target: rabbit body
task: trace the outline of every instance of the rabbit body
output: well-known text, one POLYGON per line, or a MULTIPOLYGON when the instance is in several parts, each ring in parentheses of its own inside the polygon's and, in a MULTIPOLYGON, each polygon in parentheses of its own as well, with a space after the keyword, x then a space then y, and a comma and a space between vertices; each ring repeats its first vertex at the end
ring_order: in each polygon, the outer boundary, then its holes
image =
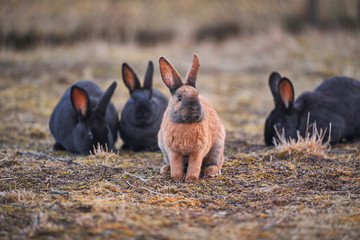
POLYGON ((273 137, 276 137, 274 126, 278 129, 279 133, 284 129, 286 138, 292 138, 297 139, 297 130, 299 130, 301 136, 305 137, 307 130, 311 132, 311 128, 308 126, 316 122, 317 129, 325 131, 324 141, 328 141, 330 124, 331 122, 331 130, 330 143, 334 144, 344 139, 354 140, 360 136, 360 82, 352 78, 341 76, 332 77, 325 80, 317 87, 313 90, 304 92, 293 103, 294 91, 290 80, 281 77, 277 73, 273 73, 270 78, 269 84, 272 89, 275 103, 275 108, 267 118, 265 126, 265 141, 267 145, 273 145, 273 137))
POLYGON ((110 99, 116 87, 116 82, 113 83, 105 93, 103 91, 98 84, 87 80, 81 80, 76 82, 69 88, 65 92, 54 109, 51 116, 49 125, 51 132, 54 137, 56 142, 53 148, 55 150, 65 150, 71 152, 82 154, 89 154, 91 150, 99 144, 105 148, 105 144, 109 151, 114 149, 114 144, 117 139, 117 134, 118 114, 114 106, 110 101, 110 99))
POLYGON ((153 64, 150 61, 148 67, 144 82, 144 87, 140 87, 140 83, 137 77, 130 67, 126 64, 123 65, 123 76, 124 82, 130 91, 130 97, 123 108, 119 125, 119 129, 120 135, 124 143, 122 148, 134 151, 140 151, 144 150, 155 151, 159 150, 157 142, 157 135, 159 131, 162 118, 168 103, 166 96, 158 90, 152 87, 153 64))
POLYGON ((164 57, 160 58, 160 70, 165 84, 169 87, 172 97, 166 110, 163 118, 158 136, 158 140, 159 146, 163 154, 165 164, 161 169, 161 173, 170 172, 173 180, 180 181, 184 178, 184 170, 187 166, 187 171, 185 181, 194 181, 199 178, 201 167, 205 167, 204 176, 215 176, 221 174, 221 170, 224 160, 224 155, 225 129, 211 103, 199 94, 195 87, 196 76, 199 65, 197 56, 194 54, 193 62, 188 74, 184 85, 179 75, 168 61, 164 57))

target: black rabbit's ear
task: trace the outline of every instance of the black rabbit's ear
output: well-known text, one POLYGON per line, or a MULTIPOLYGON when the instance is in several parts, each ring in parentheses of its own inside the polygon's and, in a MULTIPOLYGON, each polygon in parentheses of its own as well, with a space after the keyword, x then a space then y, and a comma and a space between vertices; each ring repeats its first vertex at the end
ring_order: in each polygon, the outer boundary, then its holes
POLYGON ((86 92, 86 91, 79 87, 75 86, 74 85, 71 89, 71 102, 75 110, 83 117, 85 117, 89 109, 89 98, 87 93, 86 92))
POLYGON ((108 88, 104 93, 101 98, 97 106, 95 111, 101 115, 101 116, 105 116, 107 107, 110 102, 114 92, 117 86, 117 83, 114 81, 108 88))
POLYGON ((294 91, 293 86, 289 79, 285 78, 282 78, 279 83, 278 86, 278 90, 280 99, 279 99, 284 105, 286 109, 288 109, 293 106, 294 98, 294 91))
POLYGON ((189 69, 186 77, 185 84, 188 85, 193 86, 195 88, 196 86, 197 74, 200 66, 198 56, 195 54, 193 54, 193 57, 192 62, 189 69))
POLYGON ((162 56, 159 60, 160 74, 161 72, 162 79, 165 84, 169 89, 171 94, 173 95, 176 91, 177 89, 183 85, 183 83, 179 74, 171 64, 166 58, 162 56))
POLYGON ((272 72, 269 78, 269 86, 274 99, 275 104, 276 104, 278 92, 278 85, 281 79, 281 77, 279 73, 277 72, 272 72))
POLYGON ((154 68, 152 61, 149 61, 147 69, 144 80, 144 88, 150 90, 151 90, 152 86, 152 84, 154 68))
POLYGON ((122 68, 122 74, 124 83, 129 90, 130 91, 130 95, 134 90, 141 88, 139 79, 138 78, 134 72, 130 67, 130 66, 125 63, 123 63, 122 68))

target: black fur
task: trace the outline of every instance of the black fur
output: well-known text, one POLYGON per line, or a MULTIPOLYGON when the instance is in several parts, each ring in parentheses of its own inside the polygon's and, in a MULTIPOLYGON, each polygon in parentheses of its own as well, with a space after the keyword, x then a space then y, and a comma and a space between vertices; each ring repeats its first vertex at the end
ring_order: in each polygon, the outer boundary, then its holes
POLYGON ((129 89, 130 97, 123 108, 119 125, 119 129, 120 135, 124 143, 122 148, 134 151, 141 151, 145 150, 154 151, 158 151, 157 135, 158 133, 163 115, 168 103, 167 97, 158 90, 153 88, 152 89, 153 68, 153 64, 150 60, 144 80, 144 85, 142 88, 138 78, 132 69, 124 62, 122 69, 123 71, 123 78, 125 86, 129 89))
POLYGON ((97 147, 98 143, 103 147, 107 146, 108 150, 114 150, 114 144, 117 139, 117 132, 118 114, 114 106, 110 101, 117 84, 114 81, 111 86, 104 93, 98 84, 91 81, 81 80, 76 82, 69 88, 66 91, 54 109, 51 116, 49 125, 51 132, 54 137, 56 142, 53 147, 54 150, 65 150, 71 152, 82 154, 88 154, 93 150, 93 146, 97 147), (76 94, 83 95, 88 102, 84 103, 85 108, 79 107, 76 103, 76 94))
MULTIPOLYGON (((275 72, 270 75, 269 84, 275 103, 275 108, 266 119, 264 136, 266 145, 273 145, 274 137, 277 137, 274 127, 276 127, 280 134, 284 129, 285 137, 297 139, 297 130, 299 130, 301 137, 305 136, 309 115, 309 125, 315 123, 319 132, 321 129, 326 130, 324 141, 328 141, 329 127, 331 122, 331 143, 333 144, 346 139, 351 140, 359 138, 360 134, 360 82, 354 79, 343 76, 332 77, 325 80, 316 88, 312 91, 307 91, 303 93, 294 101, 294 90, 290 80, 281 77, 278 73, 275 72), (284 94, 280 89, 282 85, 286 85, 287 94, 284 94)), ((309 128, 310 133, 313 128, 309 128)))

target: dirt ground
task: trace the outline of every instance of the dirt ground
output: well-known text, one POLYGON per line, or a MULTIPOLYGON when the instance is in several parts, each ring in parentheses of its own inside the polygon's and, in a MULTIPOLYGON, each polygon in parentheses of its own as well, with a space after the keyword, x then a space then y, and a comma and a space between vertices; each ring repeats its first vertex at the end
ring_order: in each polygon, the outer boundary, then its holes
MULTIPOLYGON (((295 95, 313 88, 328 76, 345 75, 360 79, 360 33, 338 30, 321 32, 310 30, 294 35, 275 27, 269 30, 231 39, 221 43, 207 42, 199 44, 179 41, 169 44, 161 44, 150 48, 137 46, 131 43, 119 45, 102 41, 87 41, 65 46, 42 46, 26 51, 0 49, 0 239, 360 239, 360 143, 333 145, 325 157, 299 152, 282 152, 264 145, 263 136, 264 120, 274 106, 268 85, 268 77, 272 71, 277 71, 291 79, 295 88, 295 95), (119 84, 112 100, 120 113, 128 96, 128 92, 121 80, 121 64, 126 61, 140 76, 144 75, 148 60, 155 62, 154 86, 169 96, 169 92, 161 81, 158 66, 158 58, 164 54, 184 77, 194 51, 198 54, 200 61, 197 89, 213 103, 227 130, 225 161, 221 176, 208 179, 202 176, 197 183, 177 183, 172 181, 169 175, 160 175, 162 160, 161 153, 136 153, 123 151, 86 156, 50 151, 54 142, 48 127, 49 117, 58 100, 71 83, 79 79, 93 79, 105 89, 114 79, 119 84)), ((121 140, 117 140, 117 147, 121 147, 121 140)))

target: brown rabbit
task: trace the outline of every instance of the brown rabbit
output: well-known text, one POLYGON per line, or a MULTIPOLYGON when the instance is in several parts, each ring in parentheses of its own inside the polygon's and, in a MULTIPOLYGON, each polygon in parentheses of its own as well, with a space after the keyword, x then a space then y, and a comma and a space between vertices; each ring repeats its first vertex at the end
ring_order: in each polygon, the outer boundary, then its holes
POLYGON ((164 156, 165 165, 160 169, 162 174, 170 171, 172 179, 178 181, 182 181, 184 176, 184 169, 187 166, 186 182, 195 181, 199 178, 201 167, 205 167, 204 176, 215 176, 221 174, 221 170, 224 160, 224 154, 225 130, 223 125, 211 103, 199 94, 195 87, 199 65, 198 57, 194 53, 192 63, 186 77, 184 85, 179 74, 165 57, 160 57, 159 62, 161 75, 165 84, 169 89, 172 96, 163 117, 158 137, 158 144, 164 156))

